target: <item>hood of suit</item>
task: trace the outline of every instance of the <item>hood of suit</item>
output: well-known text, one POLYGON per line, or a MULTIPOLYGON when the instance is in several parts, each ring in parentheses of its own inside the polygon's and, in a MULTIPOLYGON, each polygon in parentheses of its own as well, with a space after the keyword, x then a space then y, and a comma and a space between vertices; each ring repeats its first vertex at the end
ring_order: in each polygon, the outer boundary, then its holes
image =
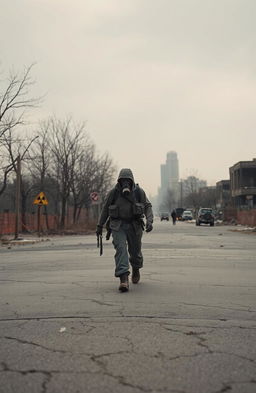
POLYGON ((122 168, 120 172, 118 178, 118 184, 121 190, 123 196, 128 196, 135 186, 133 174, 130 168, 122 168))
POLYGON ((134 181, 134 177, 132 172, 131 169, 127 168, 122 168, 120 172, 118 178, 118 183, 120 179, 130 179, 132 181, 133 185, 135 184, 134 181))

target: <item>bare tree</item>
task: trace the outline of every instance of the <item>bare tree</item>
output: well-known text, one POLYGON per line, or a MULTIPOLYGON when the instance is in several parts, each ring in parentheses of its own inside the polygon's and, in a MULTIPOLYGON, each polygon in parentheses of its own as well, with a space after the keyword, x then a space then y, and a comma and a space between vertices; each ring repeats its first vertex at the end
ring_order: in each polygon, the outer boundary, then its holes
POLYGON ((4 191, 7 184, 8 177, 13 170, 16 171, 16 159, 18 154, 20 154, 22 160, 24 158, 30 147, 33 140, 30 139, 24 142, 24 138, 18 137, 15 133, 19 127, 25 125, 25 119, 26 109, 34 107, 39 104, 41 98, 34 98, 29 96, 29 91, 33 83, 34 83, 30 75, 33 64, 25 69, 22 75, 15 73, 10 73, 9 77, 5 83, 5 87, 0 90, 0 156, 1 160, 0 173, 0 196, 4 191))
POLYGON ((6 187, 8 178, 11 172, 17 172, 17 158, 19 154, 21 161, 23 161, 25 157, 36 137, 26 141, 24 146, 23 140, 19 139, 13 140, 11 133, 11 129, 3 135, 2 145, 1 143, 0 149, 2 153, 2 158, 5 163, 0 169, 1 173, 1 178, 0 195, 3 193, 6 187))
POLYGON ((27 226, 27 222, 26 218, 27 218, 26 214, 27 210, 27 204, 28 198, 31 194, 34 188, 34 185, 30 176, 26 175, 21 177, 21 218, 22 228, 22 232, 26 232, 28 231, 27 226))
POLYGON ((95 178, 93 186, 94 186, 94 190, 99 192, 101 195, 102 199, 104 199, 107 193, 112 186, 113 184, 113 180, 116 169, 111 158, 108 153, 104 153, 103 155, 97 158, 95 178))
POLYGON ((82 154, 81 146, 85 137, 85 127, 84 123, 76 125, 71 118, 63 121, 52 118, 50 121, 50 136, 51 154, 54 167, 51 168, 51 174, 55 179, 59 186, 59 196, 61 207, 60 227, 64 228, 65 224, 66 210, 69 196, 70 196, 72 180, 74 176, 77 162, 82 154))
POLYGON ((44 191, 45 185, 45 180, 49 172, 51 165, 51 151, 49 143, 49 137, 50 139, 49 130, 49 121, 39 123, 39 128, 40 129, 36 130, 37 138, 34 143, 29 152, 28 156, 29 156, 28 160, 30 164, 28 168, 32 177, 35 182, 39 183, 39 187, 40 191, 44 191))
POLYGON ((184 199, 184 203, 187 208, 193 208, 194 210, 198 210, 201 204, 201 197, 199 193, 200 192, 190 192, 184 199))
POLYGON ((192 193, 196 193, 198 191, 199 187, 199 179, 196 177, 191 175, 184 181, 185 191, 187 195, 192 193))
POLYGON ((75 223, 78 219, 80 215, 82 207, 88 208, 90 204, 90 195, 93 185, 95 174, 96 169, 95 152, 95 146, 90 143, 83 147, 83 152, 78 161, 75 174, 72 179, 71 189, 72 191, 74 209, 73 214, 73 222, 75 223))
POLYGON ((73 206, 73 223, 76 223, 79 218, 82 208, 89 209, 91 204, 90 195, 92 191, 98 191, 104 198, 113 183, 113 175, 115 171, 112 160, 108 154, 98 155, 94 144, 85 129, 84 123, 76 125, 71 117, 63 121, 53 117, 48 120, 41 123, 36 133, 38 137, 30 150, 29 156, 31 165, 29 167, 30 173, 33 179, 34 188, 38 186, 38 190, 43 191, 50 195, 52 203, 50 209, 55 205, 55 213, 60 214, 60 227, 64 229, 65 223, 65 219, 68 205, 73 206))
POLYGON ((197 192, 192 192, 188 195, 187 195, 185 199, 185 203, 187 207, 192 207, 196 210, 197 210, 201 207, 210 207, 214 209, 216 209, 216 189, 214 188, 204 187, 206 188, 199 189, 199 191, 197 192))
POLYGON ((79 164, 76 170, 76 176, 73 178, 72 191, 74 206, 74 212, 73 221, 75 222, 79 217, 82 207, 89 208, 91 204, 90 196, 91 192, 96 191, 100 194, 102 199, 104 199, 107 193, 113 184, 113 177, 116 170, 109 155, 106 153, 101 156, 97 156, 95 152, 95 146, 92 144, 88 144, 84 149, 83 153, 80 157, 79 164))
POLYGON ((216 209, 217 200, 216 189, 215 187, 208 187, 200 190, 201 203, 200 206, 203 207, 210 207, 214 209, 216 209))

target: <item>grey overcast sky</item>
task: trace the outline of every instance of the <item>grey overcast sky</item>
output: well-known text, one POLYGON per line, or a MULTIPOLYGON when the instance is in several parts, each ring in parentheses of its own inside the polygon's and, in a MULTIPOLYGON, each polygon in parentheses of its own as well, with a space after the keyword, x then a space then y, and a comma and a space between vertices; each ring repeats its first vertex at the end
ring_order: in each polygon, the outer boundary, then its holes
POLYGON ((11 67, 18 71, 34 62, 33 76, 36 80, 35 92, 39 94, 47 93, 42 106, 34 115, 39 120, 54 114, 60 118, 71 113, 76 121, 85 120, 90 135, 100 152, 108 151, 119 168, 130 167, 141 186, 150 194, 156 194, 160 181, 160 164, 165 162, 167 152, 174 149, 178 154, 181 178, 194 173, 212 185, 217 181, 228 178, 230 165, 242 160, 250 160, 256 156, 256 0, 10 0, 1 0, 0 25, 0 58, 1 78, 11 67))

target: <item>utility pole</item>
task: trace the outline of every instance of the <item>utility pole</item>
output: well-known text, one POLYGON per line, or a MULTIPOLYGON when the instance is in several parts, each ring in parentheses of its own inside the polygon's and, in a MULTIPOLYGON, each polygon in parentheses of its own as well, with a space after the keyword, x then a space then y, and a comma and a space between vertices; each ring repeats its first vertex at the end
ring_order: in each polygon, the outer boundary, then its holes
POLYGON ((20 193, 21 175, 21 162, 20 155, 18 155, 17 160, 17 167, 16 165, 17 170, 16 175, 16 193, 15 212, 15 238, 13 239, 17 240, 18 238, 19 232, 20 214, 20 193))
POLYGON ((181 178, 180 183, 180 207, 183 207, 183 182, 181 178))

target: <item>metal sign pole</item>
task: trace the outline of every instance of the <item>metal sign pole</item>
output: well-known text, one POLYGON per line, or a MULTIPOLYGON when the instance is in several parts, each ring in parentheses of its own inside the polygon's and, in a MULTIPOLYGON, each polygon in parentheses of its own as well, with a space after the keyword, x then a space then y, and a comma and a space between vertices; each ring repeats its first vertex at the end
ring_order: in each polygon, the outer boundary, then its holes
POLYGON ((91 202, 93 206, 93 216, 95 220, 95 217, 98 221, 100 216, 101 210, 101 195, 97 192, 94 191, 90 193, 91 202), (95 206, 96 205, 98 206, 95 206))
POLYGON ((15 225, 15 238, 13 239, 17 240, 18 238, 19 232, 20 214, 20 192, 21 174, 21 162, 20 155, 18 155, 17 160, 17 168, 16 187, 16 203, 15 201, 16 206, 15 225))
MULTIPOLYGON (((41 206, 45 206, 45 208, 47 204, 48 206, 48 201, 44 193, 45 192, 40 192, 36 197, 34 200, 33 204, 38 206, 37 215, 37 227, 38 237, 40 237, 41 227, 41 206)), ((48 229, 48 224, 47 227, 48 229)))
POLYGON ((38 237, 40 237, 40 233, 41 221, 40 223, 41 219, 41 205, 38 205, 38 209, 37 214, 38 212, 37 217, 37 227, 38 237))

